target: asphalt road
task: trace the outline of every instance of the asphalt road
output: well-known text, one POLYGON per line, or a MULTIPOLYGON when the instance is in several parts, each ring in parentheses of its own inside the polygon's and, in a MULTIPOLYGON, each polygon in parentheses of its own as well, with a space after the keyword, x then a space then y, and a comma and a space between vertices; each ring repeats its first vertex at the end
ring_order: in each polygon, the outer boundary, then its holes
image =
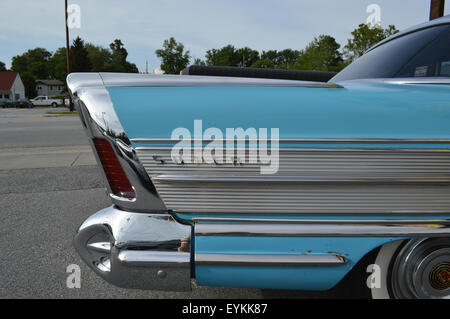
POLYGON ((0 298, 265 298, 359 298, 367 296, 367 290, 356 290, 352 285, 344 284, 329 292, 306 292, 210 287, 195 287, 190 293, 182 293, 130 290, 121 289, 108 284, 92 272, 81 260, 70 243, 74 233, 83 220, 96 211, 110 205, 101 178, 80 123, 77 117, 45 117, 46 109, 20 110, 0 110, 0 252, 0 298), (71 263, 81 266, 81 288, 67 288, 66 282, 68 274, 66 270, 71 263))

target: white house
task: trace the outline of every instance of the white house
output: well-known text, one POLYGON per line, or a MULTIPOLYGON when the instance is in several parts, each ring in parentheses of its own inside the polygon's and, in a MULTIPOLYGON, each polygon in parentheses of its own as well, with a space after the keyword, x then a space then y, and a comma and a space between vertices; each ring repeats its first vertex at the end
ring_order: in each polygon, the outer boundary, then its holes
POLYGON ((10 100, 14 101, 25 98, 25 90, 24 85, 18 72, 6 71, 0 73, 0 101, 6 100, 10 100))
POLYGON ((36 80, 36 91, 38 96, 47 96, 52 97, 64 95, 63 91, 65 86, 64 82, 57 80, 43 80, 40 79, 36 80))

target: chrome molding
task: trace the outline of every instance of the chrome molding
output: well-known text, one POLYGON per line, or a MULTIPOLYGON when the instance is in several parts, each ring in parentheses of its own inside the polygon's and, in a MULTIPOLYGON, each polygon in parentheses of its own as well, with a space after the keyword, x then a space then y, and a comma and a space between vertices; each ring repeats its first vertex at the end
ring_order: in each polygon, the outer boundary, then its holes
POLYGON ((450 84, 450 77, 406 77, 404 78, 386 78, 364 79, 357 79, 342 81, 343 84, 350 82, 367 83, 384 83, 398 85, 446 85, 450 84))
POLYGON ((342 86, 332 83, 288 80, 255 78, 228 77, 212 76, 199 76, 177 75, 160 75, 138 74, 110 73, 100 73, 105 86, 109 87, 120 86, 134 86, 132 87, 141 86, 152 87, 169 86, 173 87, 180 86, 271 86, 294 87, 321 88, 342 88, 342 86))
POLYGON ((242 218, 238 219, 228 218, 195 218, 195 236, 241 236, 264 237, 425 237, 446 237, 450 236, 450 219, 444 219, 424 220, 422 219, 394 219, 366 220, 362 219, 358 220, 331 220, 309 219, 252 219, 242 218))
MULTIPOLYGON (((167 209, 157 193, 142 165, 141 165, 121 124, 114 109, 107 90, 100 75, 95 73, 70 74, 67 79, 68 87, 82 122, 86 129, 95 157, 100 168, 102 167, 100 160, 92 141, 93 138, 99 138, 108 140, 111 144, 123 169, 135 191, 136 197, 132 199, 119 197, 113 194, 107 182, 106 187, 112 202, 122 208, 145 212, 157 212, 166 213, 167 209)), ((104 171, 101 169, 105 181, 107 181, 104 171)))
POLYGON ((74 245, 83 260, 100 276, 107 281, 119 287, 143 289, 160 290, 189 291, 191 286, 191 262, 190 246, 191 226, 179 223, 169 215, 134 213, 120 210, 115 207, 110 207, 96 213, 87 219, 80 227, 74 239, 74 245))
POLYGON ((446 213, 450 211, 450 153, 448 149, 417 150, 341 149, 325 149, 279 148, 279 172, 271 175, 260 175, 260 164, 242 164, 236 165, 232 163, 212 164, 191 160, 190 164, 173 162, 170 147, 152 147, 136 147, 137 155, 168 209, 176 212, 209 213, 399 213, 446 213))
POLYGON ((383 79, 383 83, 396 84, 402 85, 413 84, 431 84, 440 85, 438 84, 446 85, 450 84, 450 78, 448 77, 417 77, 413 78, 397 78, 383 79))
POLYGON ((346 263, 346 259, 340 255, 328 254, 312 254, 308 255, 280 254, 237 254, 195 253, 195 264, 200 266, 204 265, 225 266, 265 266, 288 267, 315 266, 338 266, 346 263))
MULTIPOLYGON (((345 138, 310 139, 288 138, 284 138, 277 141, 281 144, 292 143, 292 144, 297 143, 299 144, 304 143, 323 143, 327 144, 332 143, 336 143, 367 144, 365 143, 374 144, 446 144, 450 144, 450 139, 384 139, 362 138, 355 139, 345 138)), ((135 138, 130 141, 136 143, 174 143, 182 140, 180 139, 158 138, 135 138)), ((231 141, 240 142, 258 142, 258 139, 201 139, 191 138, 190 141, 195 142, 204 142, 206 143, 214 141, 223 142, 231 141)), ((144 150, 147 147, 136 147, 136 149, 144 150)), ((270 143, 271 139, 269 137, 266 142, 270 143)))

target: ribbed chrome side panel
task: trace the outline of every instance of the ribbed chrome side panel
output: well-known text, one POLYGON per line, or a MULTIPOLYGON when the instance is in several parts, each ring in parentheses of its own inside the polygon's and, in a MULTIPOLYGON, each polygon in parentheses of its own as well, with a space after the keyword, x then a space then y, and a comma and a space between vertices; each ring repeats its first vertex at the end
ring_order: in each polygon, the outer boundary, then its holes
POLYGON ((250 164, 176 164, 170 158, 170 148, 149 147, 136 149, 137 155, 154 183, 159 194, 169 209, 180 212, 213 213, 387 213, 391 212, 418 213, 438 213, 450 211, 450 152, 443 150, 360 150, 350 149, 338 150, 318 149, 314 150, 296 149, 280 149, 280 167, 278 173, 273 175, 260 175, 260 165, 250 164))

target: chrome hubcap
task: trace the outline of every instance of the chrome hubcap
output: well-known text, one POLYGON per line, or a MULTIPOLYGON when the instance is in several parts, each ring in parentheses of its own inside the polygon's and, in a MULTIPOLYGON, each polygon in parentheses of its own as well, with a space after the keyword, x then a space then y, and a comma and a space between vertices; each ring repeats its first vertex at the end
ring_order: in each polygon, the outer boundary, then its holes
POLYGON ((450 238, 433 238, 431 239, 423 239, 413 240, 407 243, 400 251, 393 265, 392 272, 392 292, 396 298, 409 298, 446 299, 450 298, 450 238))
POLYGON ((430 283, 433 288, 438 290, 442 290, 449 289, 450 287, 450 264, 449 262, 445 262, 438 265, 434 268, 430 274, 430 283))

